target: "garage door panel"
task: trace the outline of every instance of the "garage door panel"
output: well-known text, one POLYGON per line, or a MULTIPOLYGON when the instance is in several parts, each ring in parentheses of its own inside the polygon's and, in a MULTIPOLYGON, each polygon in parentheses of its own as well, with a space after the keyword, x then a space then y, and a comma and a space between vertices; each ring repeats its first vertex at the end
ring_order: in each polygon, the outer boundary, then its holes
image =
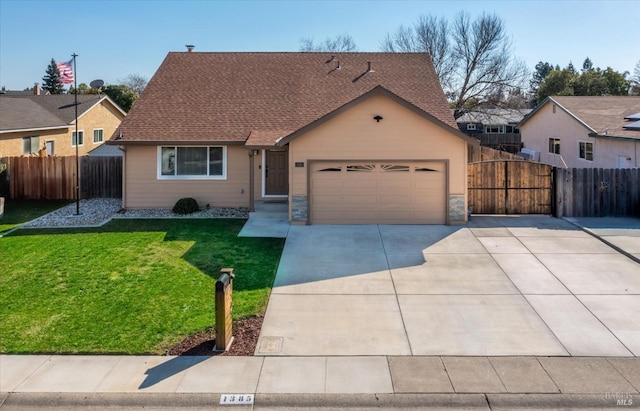
POLYGON ((441 162, 387 162, 354 161, 350 162, 333 162, 312 165, 310 192, 311 196, 310 207, 312 224, 441 224, 446 222, 445 206, 446 180, 446 165, 441 162), (342 171, 321 171, 333 169, 342 171))

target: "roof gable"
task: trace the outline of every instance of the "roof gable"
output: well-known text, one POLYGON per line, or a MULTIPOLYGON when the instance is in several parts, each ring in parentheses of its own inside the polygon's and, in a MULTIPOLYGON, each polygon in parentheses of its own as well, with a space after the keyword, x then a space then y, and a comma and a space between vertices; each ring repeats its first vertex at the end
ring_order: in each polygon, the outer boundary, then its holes
MULTIPOLYGON (((36 130, 50 128, 62 128, 75 123, 75 95, 41 95, 19 96, 0 96, 0 107, 2 114, 0 121, 0 131, 17 130, 36 130)), ((97 105, 105 103, 112 105, 124 118, 126 114, 106 95, 78 95, 78 119, 84 115, 97 105)))
POLYGON ((458 129, 428 55, 423 53, 274 53, 184 53, 169 53, 122 124, 122 137, 117 144, 152 142, 185 142, 200 141, 244 143, 251 135, 251 140, 273 145, 277 140, 287 136, 327 115, 379 86, 432 116, 444 125, 458 129))
MULTIPOLYGON (((452 128, 447 124, 430 114, 393 93, 381 86, 376 87, 315 121, 278 140, 276 145, 284 145, 314 128, 363 101, 375 95, 382 95, 392 100, 429 121, 433 122, 437 125, 469 143, 475 145, 479 145, 479 141, 461 132, 456 128, 452 128)), ((251 138, 247 141, 247 145, 250 145, 251 138)))
POLYGON ((540 109, 548 104, 555 104, 570 116, 589 130, 594 137, 614 137, 636 139, 640 139, 640 131, 626 129, 625 125, 629 123, 626 119, 640 110, 640 97, 634 96, 551 96, 546 99, 518 124, 525 124, 529 119, 533 118, 540 109))

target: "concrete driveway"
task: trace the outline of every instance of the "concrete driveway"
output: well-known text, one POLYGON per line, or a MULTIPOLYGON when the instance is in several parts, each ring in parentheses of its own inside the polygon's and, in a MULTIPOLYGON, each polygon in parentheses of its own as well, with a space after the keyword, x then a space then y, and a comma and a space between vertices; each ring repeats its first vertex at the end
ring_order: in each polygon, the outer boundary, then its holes
POLYGON ((327 355, 455 355, 472 356, 517 355, 557 356, 640 356, 640 265, 566 221, 542 216, 517 217, 473 217, 467 226, 292 226, 289 231, 256 351, 257 355, 322 356, 327 355))

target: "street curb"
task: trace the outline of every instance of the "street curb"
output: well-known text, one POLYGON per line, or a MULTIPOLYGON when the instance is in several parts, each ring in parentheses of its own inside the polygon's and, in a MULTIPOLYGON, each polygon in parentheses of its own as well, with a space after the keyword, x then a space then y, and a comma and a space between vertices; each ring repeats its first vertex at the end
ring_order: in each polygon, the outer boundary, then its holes
POLYGON ((387 394, 256 394, 256 407, 278 407, 319 409, 326 408, 334 409, 339 408, 354 408, 369 409, 382 408, 386 409, 425 408, 446 408, 451 407, 469 409, 477 408, 488 409, 488 404, 484 394, 387 394))
POLYGON ((621 409, 638 409, 640 405, 640 397, 636 394, 441 394, 256 394, 254 405, 219 405, 220 394, 167 393, 4 393, 1 398, 6 397, 4 402, 0 402, 0 408, 20 409, 25 408, 69 409, 114 408, 192 408, 216 410, 269 409, 335 409, 339 408, 376 409, 426 409, 437 408, 509 410, 520 409, 621 409))
MULTIPOLYGON (((138 407, 142 408, 155 407, 194 408, 210 408, 219 404, 221 394, 161 393, 27 393, 21 392, 19 393, 9 393, 5 401, 0 407, 31 408, 52 408, 69 409, 90 407, 101 408, 110 408, 138 407)), ((242 409, 243 407, 234 406, 233 409, 242 409)))
POLYGON ((599 394, 486 394, 491 410, 537 409, 596 409, 600 410, 613 409, 637 409, 640 405, 640 396, 637 394, 625 393, 603 393, 599 394))

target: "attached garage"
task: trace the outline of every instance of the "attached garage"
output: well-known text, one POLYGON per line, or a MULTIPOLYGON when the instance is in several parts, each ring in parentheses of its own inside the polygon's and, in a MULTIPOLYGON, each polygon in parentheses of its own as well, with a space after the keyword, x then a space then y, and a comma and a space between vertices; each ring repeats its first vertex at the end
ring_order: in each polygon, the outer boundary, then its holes
POLYGON ((310 191, 309 215, 311 224, 446 224, 447 172, 447 161, 400 161, 396 160, 382 161, 317 161, 310 161, 310 191))

